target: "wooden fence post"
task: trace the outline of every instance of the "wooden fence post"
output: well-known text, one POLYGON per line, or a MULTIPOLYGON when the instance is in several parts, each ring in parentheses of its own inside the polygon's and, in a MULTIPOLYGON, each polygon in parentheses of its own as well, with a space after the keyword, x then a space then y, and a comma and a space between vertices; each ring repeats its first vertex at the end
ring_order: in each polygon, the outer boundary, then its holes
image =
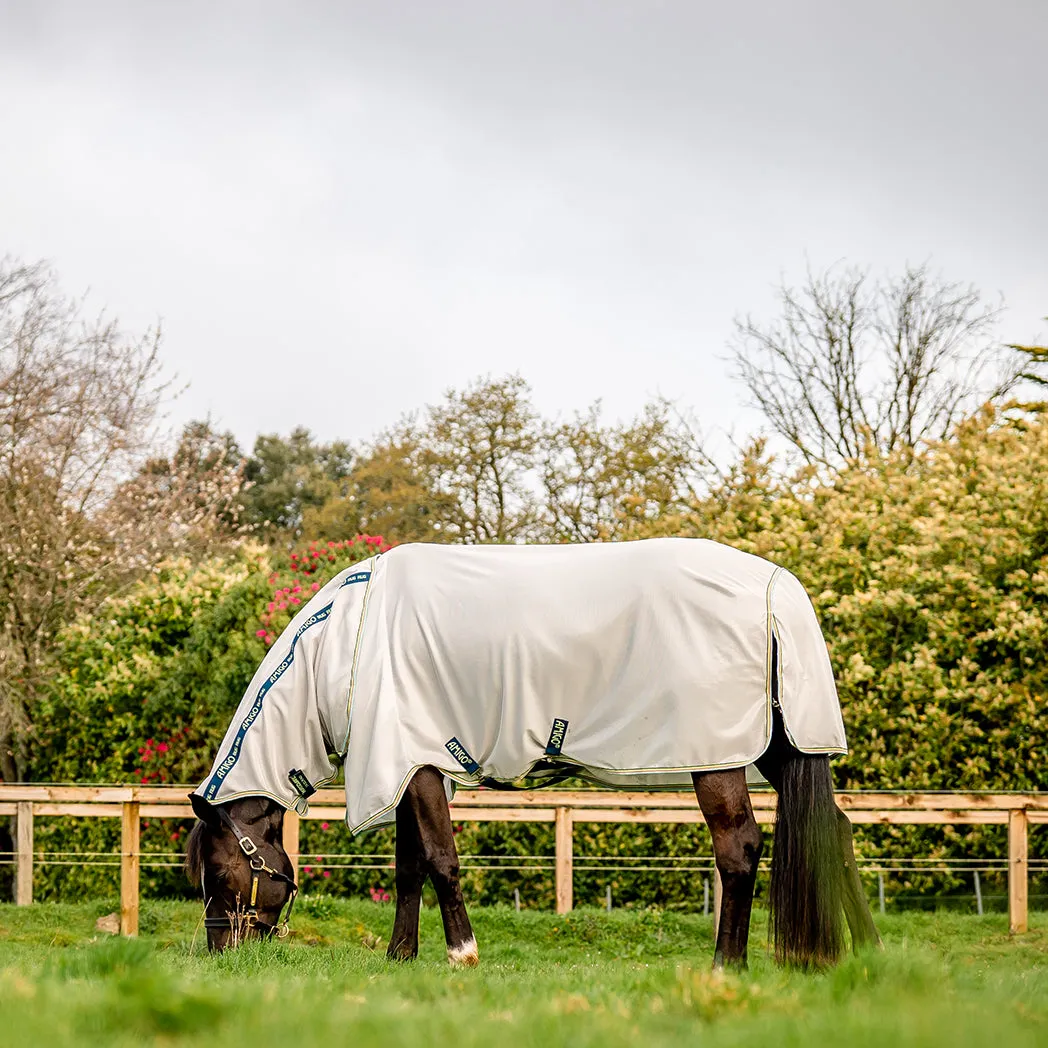
POLYGON ((33 899, 33 846, 34 842, 33 803, 28 801, 21 801, 16 804, 16 846, 15 903, 23 906, 32 904, 33 899))
POLYGON ((1028 931, 1028 817, 1025 809, 1011 809, 1008 815, 1008 850, 1009 854, 1008 873, 1009 925, 1011 934, 1021 934, 1028 931))
POLYGON ((571 807, 556 807, 555 812, 555 865, 556 911, 559 914, 570 912, 573 906, 573 820, 571 807))
POLYGON ((293 869, 293 878, 298 881, 298 868, 300 852, 300 816, 294 811, 289 809, 285 812, 282 829, 282 844, 291 862, 293 869))
POLYGON ((121 845, 121 892, 120 933, 125 936, 137 936, 139 921, 140 828, 140 806, 138 801, 126 801, 122 806, 121 845))

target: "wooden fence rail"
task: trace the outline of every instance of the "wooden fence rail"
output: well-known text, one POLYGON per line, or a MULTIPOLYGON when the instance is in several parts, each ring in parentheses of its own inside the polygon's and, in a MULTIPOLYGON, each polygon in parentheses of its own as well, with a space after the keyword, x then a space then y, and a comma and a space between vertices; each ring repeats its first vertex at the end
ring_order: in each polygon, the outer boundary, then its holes
MULTIPOLYGON (((125 936, 138 934, 141 818, 194 817, 186 795, 192 787, 0 785, 0 816, 15 816, 15 902, 22 905, 32 903, 33 816, 121 817, 121 931, 125 936)), ((454 821, 553 822, 555 827, 555 876, 557 913, 568 912, 573 906, 573 827, 576 822, 704 823, 692 793, 575 791, 521 791, 461 790, 451 806, 454 821)), ((1016 935, 1028 930, 1028 826, 1048 823, 1048 793, 921 793, 861 791, 837 793, 837 803, 855 824, 1000 824, 1008 826, 1008 906, 1010 931, 1016 935)), ((306 819, 331 821, 344 819, 344 791, 330 788, 315 793, 306 819)), ((298 869, 300 817, 290 812, 284 821, 284 846, 298 869)), ((775 794, 756 790, 750 796, 758 823, 774 822, 775 794)))

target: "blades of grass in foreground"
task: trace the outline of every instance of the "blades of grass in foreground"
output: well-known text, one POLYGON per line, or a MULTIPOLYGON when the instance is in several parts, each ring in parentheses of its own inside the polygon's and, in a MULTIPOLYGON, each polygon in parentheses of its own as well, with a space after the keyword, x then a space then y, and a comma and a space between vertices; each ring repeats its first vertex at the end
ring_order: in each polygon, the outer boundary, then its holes
POLYGON ((880 921, 886 949, 847 958, 837 969, 815 976, 775 969, 765 951, 766 922, 758 914, 748 973, 711 973, 711 930, 708 918, 654 911, 581 911, 565 916, 498 908, 473 911, 483 964, 477 970, 457 971, 446 966, 439 913, 423 911, 421 959, 412 964, 390 964, 383 953, 393 912, 369 902, 327 900, 304 910, 291 942, 252 944, 217 958, 188 950, 198 909, 194 904, 152 903, 142 913, 149 934, 133 942, 102 935, 93 928, 99 905, 0 907, 0 1045, 115 1046, 281 1043, 301 1044, 325 1037, 360 1048, 390 1048, 447 1041, 457 1048, 538 1043, 544 1048, 666 1046, 698 1041, 706 1048, 759 1044, 935 1045, 1048 1044, 1048 921, 1036 913, 1030 935, 1010 939, 1003 918, 938 914, 892 915, 880 921))

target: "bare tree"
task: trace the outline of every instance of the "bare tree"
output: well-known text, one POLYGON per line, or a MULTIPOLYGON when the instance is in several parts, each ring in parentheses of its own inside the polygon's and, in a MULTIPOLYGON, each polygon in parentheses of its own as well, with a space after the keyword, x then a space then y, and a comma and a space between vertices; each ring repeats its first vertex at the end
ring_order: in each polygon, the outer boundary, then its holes
POLYGON ((737 319, 731 350, 737 374, 776 432, 793 444, 808 463, 831 466, 860 457, 871 444, 884 451, 914 447, 946 435, 954 423, 981 403, 1004 396, 1015 385, 1020 370, 1014 353, 990 339, 1000 309, 986 305, 974 287, 940 281, 924 266, 907 269, 901 277, 874 283, 863 269, 834 267, 820 275, 809 274, 800 290, 782 284, 778 290, 782 312, 779 320, 766 326, 749 317, 737 319))
POLYGON ((154 444, 157 413, 165 388, 158 357, 159 331, 129 336, 110 317, 85 318, 82 303, 63 296, 47 266, 0 261, 0 777, 10 782, 25 776, 32 730, 32 712, 46 678, 56 630, 105 595, 112 586, 205 531, 216 513, 228 512, 237 466, 211 461, 200 440, 186 439, 173 459, 141 468, 154 444))
POLYGON ((231 433, 218 433, 207 420, 187 422, 171 454, 152 454, 132 479, 122 484, 95 516, 96 523, 102 524, 111 537, 113 549, 121 553, 121 572, 134 574, 151 567, 161 558, 179 552, 202 555, 214 552, 242 535, 241 513, 246 461, 231 433))

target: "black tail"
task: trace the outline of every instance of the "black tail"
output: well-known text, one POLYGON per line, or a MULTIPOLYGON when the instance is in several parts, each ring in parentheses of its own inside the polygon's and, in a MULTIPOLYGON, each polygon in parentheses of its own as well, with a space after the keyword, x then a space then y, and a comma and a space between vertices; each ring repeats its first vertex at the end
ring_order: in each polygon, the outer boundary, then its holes
POLYGON ((837 819, 828 757, 802 754, 791 746, 782 764, 772 863, 770 893, 771 931, 777 962, 807 968, 836 964, 844 948, 843 906, 844 870, 837 833, 837 819))

